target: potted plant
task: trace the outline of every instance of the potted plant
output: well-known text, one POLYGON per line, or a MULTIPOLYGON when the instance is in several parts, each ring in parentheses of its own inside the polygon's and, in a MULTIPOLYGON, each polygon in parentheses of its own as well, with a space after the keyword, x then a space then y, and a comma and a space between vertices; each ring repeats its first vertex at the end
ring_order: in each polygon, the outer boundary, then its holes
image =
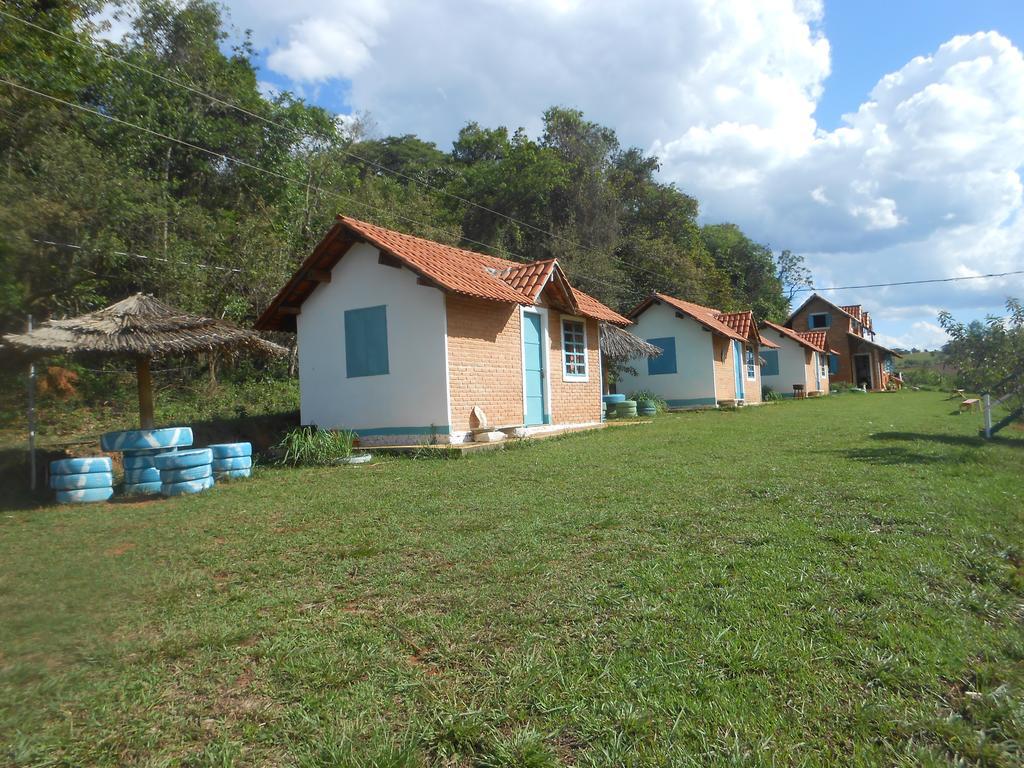
POLYGON ((648 417, 654 416, 660 411, 665 410, 666 405, 664 400, 652 392, 645 390, 632 393, 631 399, 637 402, 636 410, 638 415, 648 417))

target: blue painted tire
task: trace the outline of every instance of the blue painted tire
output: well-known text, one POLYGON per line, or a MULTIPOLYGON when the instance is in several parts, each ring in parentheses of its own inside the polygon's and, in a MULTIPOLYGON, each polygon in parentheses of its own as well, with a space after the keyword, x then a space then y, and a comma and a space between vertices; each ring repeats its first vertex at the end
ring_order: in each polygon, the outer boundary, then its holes
POLYGON ((242 456, 244 457, 226 458, 212 461, 213 471, 226 471, 233 470, 248 469, 252 467, 252 456, 242 456))
POLYGON ((159 470, 160 481, 165 484, 169 484, 199 480, 212 475, 213 471, 210 464, 204 464, 185 468, 177 469, 159 470))
POLYGON ((212 452, 214 460, 248 456, 252 456, 252 446, 250 442, 239 442, 235 443, 213 444, 208 446, 212 452))
POLYGON ((86 458, 73 458, 50 461, 50 475, 60 475, 69 474, 73 475, 93 473, 110 473, 112 469, 112 460, 108 457, 90 457, 86 458))
POLYGON ((236 479, 247 478, 251 476, 251 469, 247 468, 245 469, 228 470, 215 472, 215 479, 219 482, 226 480, 232 480, 236 479))
POLYGON ((160 471, 153 466, 137 469, 126 469, 124 475, 124 481, 126 485, 157 483, 161 482, 160 471))
POLYGON ((56 501, 61 504, 76 503, 85 503, 100 502, 108 500, 113 494, 113 487, 107 487, 93 488, 74 490, 61 490, 56 492, 56 501))
POLYGON ((611 405, 623 402, 625 401, 626 397, 624 394, 608 394, 603 396, 602 395, 602 400, 607 404, 611 405))
POLYGON ((50 476, 50 488, 56 490, 69 490, 111 487, 113 483, 113 475, 108 472, 95 472, 84 474, 59 474, 50 476))
POLYGON ((210 464, 212 460, 212 452, 207 448, 201 448, 162 454, 156 457, 155 464, 160 471, 175 469, 183 469, 191 467, 210 464))
POLYGON ((158 481, 133 484, 126 483, 123 487, 123 494, 126 496, 151 495, 156 495, 160 493, 162 484, 158 481))
POLYGON ((192 429, 186 426, 154 429, 131 430, 107 433, 101 436, 101 446, 104 451, 145 450, 184 446, 191 446, 193 439, 192 429))
POLYGON ((132 469, 156 468, 155 458, 165 453, 172 453, 177 451, 174 447, 169 449, 153 451, 136 451, 123 453, 123 465, 126 471, 132 469))
POLYGON ((173 496, 198 493, 214 486, 214 478, 209 476, 198 480, 176 483, 165 483, 161 484, 160 493, 165 496, 173 496))

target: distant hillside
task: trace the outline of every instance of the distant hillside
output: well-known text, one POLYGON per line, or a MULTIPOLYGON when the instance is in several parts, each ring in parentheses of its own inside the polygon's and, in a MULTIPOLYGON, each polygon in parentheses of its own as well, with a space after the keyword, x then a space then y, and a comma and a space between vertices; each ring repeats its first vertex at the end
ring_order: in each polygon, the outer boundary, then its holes
POLYGON ((903 357, 897 363, 906 384, 930 389, 951 389, 956 379, 957 370, 946 358, 943 352, 939 350, 924 351, 902 352, 903 357))

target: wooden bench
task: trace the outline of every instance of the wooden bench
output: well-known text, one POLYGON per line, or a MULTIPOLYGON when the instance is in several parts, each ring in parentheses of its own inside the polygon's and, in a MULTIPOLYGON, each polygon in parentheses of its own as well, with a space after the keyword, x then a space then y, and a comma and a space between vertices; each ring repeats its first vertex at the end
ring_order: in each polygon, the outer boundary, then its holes
POLYGON ((960 404, 960 413, 967 412, 975 409, 980 410, 981 406, 981 400, 977 398, 972 398, 968 399, 964 399, 960 404))

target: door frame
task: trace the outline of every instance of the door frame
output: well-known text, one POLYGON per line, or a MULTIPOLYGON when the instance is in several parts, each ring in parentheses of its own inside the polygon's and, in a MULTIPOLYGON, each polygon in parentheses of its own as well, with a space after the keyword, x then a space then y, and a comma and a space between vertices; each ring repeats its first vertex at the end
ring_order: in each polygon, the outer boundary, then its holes
POLYGON ((854 387, 859 386, 857 379, 857 358, 862 357, 867 358, 868 386, 868 390, 875 389, 874 374, 871 353, 858 352, 853 354, 853 360, 852 373, 854 387))
POLYGON ((542 425, 550 424, 552 420, 550 406, 550 356, 549 317, 548 308, 537 306, 528 307, 520 306, 520 343, 521 365, 522 401, 522 421, 525 426, 527 411, 527 400, 525 342, 524 322, 526 313, 539 315, 541 323, 541 339, 543 351, 543 360, 542 425))
POLYGON ((745 345, 740 341, 732 339, 732 350, 734 358, 734 371, 735 389, 734 396, 736 400, 745 400, 746 378, 745 345))

